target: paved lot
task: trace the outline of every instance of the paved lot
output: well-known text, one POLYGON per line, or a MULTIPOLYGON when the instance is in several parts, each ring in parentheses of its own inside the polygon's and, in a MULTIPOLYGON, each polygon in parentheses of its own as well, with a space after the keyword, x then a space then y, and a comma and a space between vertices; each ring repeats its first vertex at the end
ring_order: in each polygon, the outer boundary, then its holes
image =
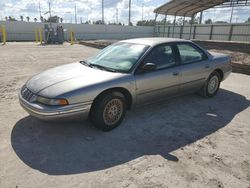
POLYGON ((61 187, 143 187, 226 187, 249 188, 250 184, 250 77, 238 74, 233 74, 222 84, 222 88, 216 97, 207 100, 196 95, 190 95, 177 98, 161 103, 134 110, 128 113, 124 123, 112 132, 104 133, 93 128, 89 122, 75 122, 62 124, 48 123, 41 122, 29 116, 18 104, 17 93, 19 89, 29 77, 48 68, 58 65, 80 60, 98 51, 92 48, 78 45, 48 46, 39 46, 33 43, 10 43, 6 46, 0 46, 0 184, 0 188, 17 187, 61 187))

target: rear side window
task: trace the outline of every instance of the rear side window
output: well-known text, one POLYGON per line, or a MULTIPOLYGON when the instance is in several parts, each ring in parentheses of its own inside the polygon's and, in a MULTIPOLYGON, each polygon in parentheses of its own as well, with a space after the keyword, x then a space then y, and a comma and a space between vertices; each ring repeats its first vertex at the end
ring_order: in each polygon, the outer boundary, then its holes
POLYGON ((179 51, 182 64, 187 64, 196 62, 201 61, 206 59, 206 55, 201 50, 197 49, 191 45, 189 44, 177 44, 177 46, 179 51))

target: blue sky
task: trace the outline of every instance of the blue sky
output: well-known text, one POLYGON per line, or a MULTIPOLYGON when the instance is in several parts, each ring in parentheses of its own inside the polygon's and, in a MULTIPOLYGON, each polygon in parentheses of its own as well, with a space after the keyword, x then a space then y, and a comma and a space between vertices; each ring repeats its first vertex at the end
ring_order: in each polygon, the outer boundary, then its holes
MULTIPOLYGON (((101 0, 50 0, 53 15, 57 15, 63 18, 65 22, 74 22, 74 10, 75 4, 77 7, 77 18, 79 23, 81 18, 85 22, 86 20, 90 20, 95 21, 101 19, 101 0)), ((11 16, 17 18, 19 21, 21 15, 25 17, 29 16, 31 21, 35 18, 39 18, 39 0, 0 0, 0 19, 3 20, 5 16, 11 16)), ((129 0, 104 0, 105 8, 105 22, 112 22, 116 21, 116 10, 118 10, 118 18, 119 22, 126 24, 128 23, 128 4, 129 0)), ((142 19, 142 6, 143 8, 143 19, 154 19, 153 10, 157 7, 167 2, 166 0, 132 0, 132 22, 136 23, 137 21, 142 19)), ((230 17, 230 13, 231 9, 229 8, 227 9, 212 9, 205 11, 204 16, 204 20, 210 18, 214 21, 229 21, 230 17)), ((250 7, 245 8, 235 8, 233 20, 239 22, 243 22, 247 20, 250 16, 250 7)), ((48 0, 40 0, 42 14, 45 18, 49 15, 44 15, 44 13, 48 11, 48 0)), ((173 17, 169 17, 169 19, 173 20, 173 17)), ((163 16, 158 18, 163 19, 163 16)))

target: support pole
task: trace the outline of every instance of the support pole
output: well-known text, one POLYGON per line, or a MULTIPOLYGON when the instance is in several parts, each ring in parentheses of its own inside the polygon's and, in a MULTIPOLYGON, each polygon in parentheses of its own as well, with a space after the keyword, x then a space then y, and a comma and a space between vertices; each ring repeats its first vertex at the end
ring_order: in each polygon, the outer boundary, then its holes
POLYGON ((228 40, 231 41, 232 39, 233 31, 234 25, 232 24, 230 28, 229 36, 228 40))
POLYGON ((183 27, 185 25, 185 21, 186 17, 185 15, 183 21, 183 27))
POLYGON ((7 39, 6 28, 3 24, 2 29, 2 39, 3 37, 2 41, 3 39, 3 43, 5 46, 7 39))
POLYGON ((157 35, 156 34, 157 20, 158 14, 156 12, 155 17, 154 29, 154 33, 156 37, 157 35))
POLYGON ((191 39, 192 28, 193 24, 194 16, 192 16, 191 20, 190 31, 189 35, 189 39, 191 39))
POLYGON ((176 14, 174 18, 174 23, 173 30, 172 37, 174 37, 175 28, 176 20, 176 14))
MULTIPOLYGON (((232 20, 233 20, 233 13, 234 13, 234 4, 232 5, 231 16, 230 16, 230 24, 232 23, 232 20)), ((233 2, 232 2, 233 3, 233 2)))
POLYGON ((163 37, 165 37, 166 27, 167 17, 167 13, 165 16, 164 22, 164 26, 163 37))
POLYGON ((203 11, 201 11, 200 14, 199 24, 202 24, 203 15, 203 11))
POLYGON ((213 31, 214 25, 211 25, 210 32, 209 40, 212 40, 213 35, 213 31))

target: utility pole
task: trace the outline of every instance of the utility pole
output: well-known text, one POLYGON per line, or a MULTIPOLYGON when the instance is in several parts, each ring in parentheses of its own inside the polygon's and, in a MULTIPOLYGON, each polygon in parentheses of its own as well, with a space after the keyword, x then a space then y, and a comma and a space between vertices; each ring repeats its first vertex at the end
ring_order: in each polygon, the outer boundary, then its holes
POLYGON ((129 26, 131 22, 131 0, 129 0, 129 26))
POLYGON ((75 4, 75 24, 77 24, 77 8, 75 4))
POLYGON ((102 22, 104 25, 104 0, 102 0, 102 22))
POLYGON ((118 25, 118 8, 116 8, 116 22, 118 25))
POLYGON ((41 21, 42 14, 41 16, 41 11, 40 0, 39 2, 39 7, 40 19, 41 21))
POLYGON ((49 17, 50 21, 49 19, 50 25, 50 29, 52 29, 51 16, 51 5, 49 1, 49 17))
POLYGON ((142 3, 142 23, 144 19, 144 3, 142 3))

